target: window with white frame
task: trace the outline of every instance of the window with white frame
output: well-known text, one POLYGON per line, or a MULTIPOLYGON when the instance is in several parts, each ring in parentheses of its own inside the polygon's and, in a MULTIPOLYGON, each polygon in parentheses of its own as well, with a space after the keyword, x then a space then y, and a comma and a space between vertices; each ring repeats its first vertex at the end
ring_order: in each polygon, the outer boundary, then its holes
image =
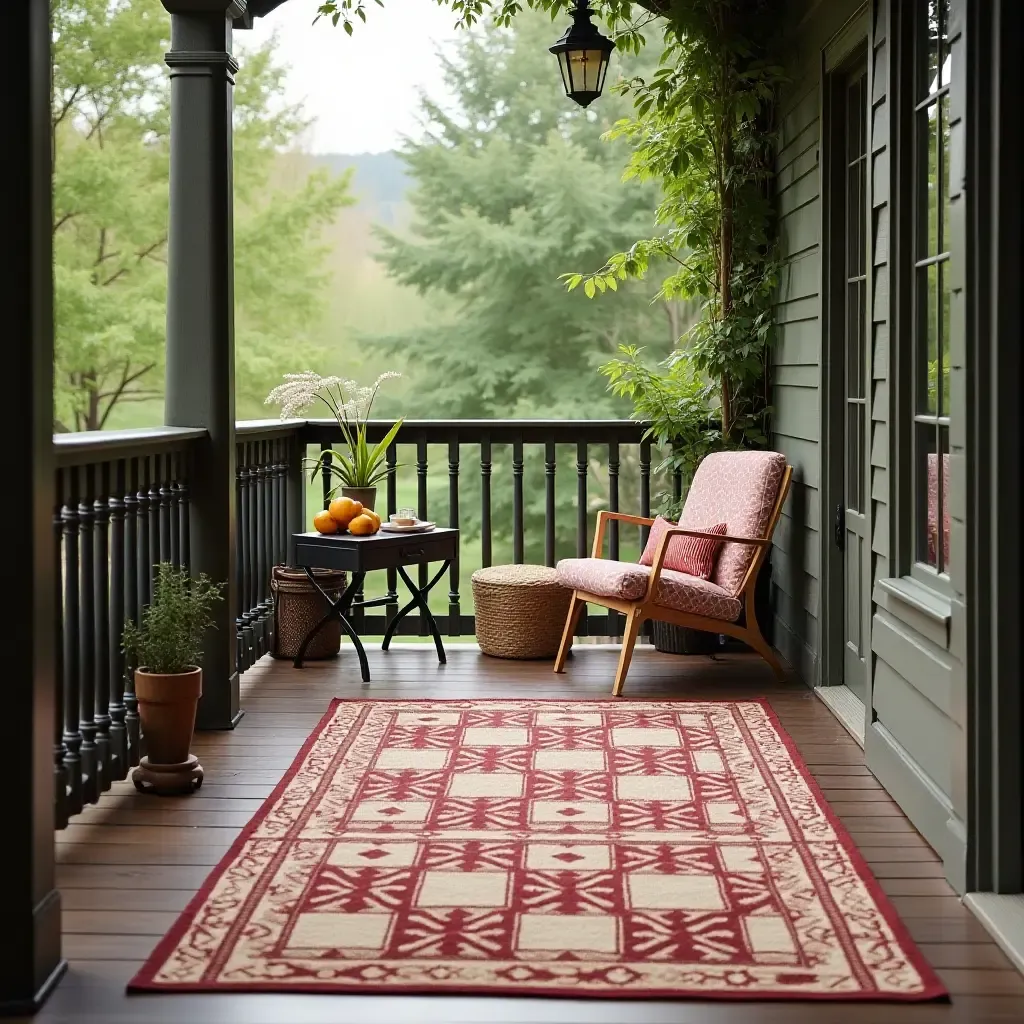
POLYGON ((913 431, 914 453, 915 560, 937 574, 947 573, 949 557, 949 350, 950 328, 949 173, 950 161, 949 90, 952 67, 948 41, 949 0, 924 0, 917 19, 914 132, 915 140, 914 265, 914 360, 913 431))

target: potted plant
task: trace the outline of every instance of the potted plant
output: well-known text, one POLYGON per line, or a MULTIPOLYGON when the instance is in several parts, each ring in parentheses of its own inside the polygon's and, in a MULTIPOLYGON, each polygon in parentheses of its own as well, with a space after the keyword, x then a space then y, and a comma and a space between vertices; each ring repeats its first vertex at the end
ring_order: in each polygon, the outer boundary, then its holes
POLYGON ((213 624, 212 608, 221 597, 222 584, 214 584, 204 573, 192 580, 188 571, 164 562, 157 566, 152 601, 143 611, 139 622, 127 621, 123 633, 123 649, 134 669, 135 691, 147 753, 133 778, 138 789, 155 789, 160 792, 190 791, 200 785, 203 771, 190 751, 198 701, 202 693, 202 655, 204 634, 213 624))
POLYGON ((401 427, 402 420, 397 420, 380 442, 372 446, 367 442, 367 425, 374 400, 382 383, 401 375, 391 371, 381 374, 372 386, 360 386, 354 381, 334 376, 324 377, 310 371, 301 373, 285 375, 285 383, 273 389, 266 399, 266 404, 280 404, 282 419, 295 417, 318 401, 324 404, 338 423, 344 442, 344 451, 332 449, 323 452, 311 465, 313 479, 330 462, 329 472, 341 482, 329 490, 328 497, 334 497, 338 492, 374 511, 377 483, 387 475, 386 452, 401 427))

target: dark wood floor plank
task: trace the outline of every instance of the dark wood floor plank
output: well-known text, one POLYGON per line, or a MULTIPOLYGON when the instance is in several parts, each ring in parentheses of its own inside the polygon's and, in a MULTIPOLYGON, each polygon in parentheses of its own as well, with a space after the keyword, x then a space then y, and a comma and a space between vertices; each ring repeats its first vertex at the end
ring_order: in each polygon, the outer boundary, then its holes
POLYGON ((387 655, 371 648, 372 684, 361 686, 350 649, 336 662, 311 664, 297 673, 286 663, 261 662, 242 677, 242 703, 247 713, 236 731, 198 734, 194 746, 207 771, 205 787, 189 799, 162 800, 139 796, 129 782, 120 783, 57 836, 58 880, 64 900, 65 949, 72 969, 35 1024, 336 1024, 626 1024, 969 1024, 1024 1021, 1024 990, 1020 976, 944 882, 942 864, 865 766, 863 753, 815 696, 802 687, 776 684, 760 661, 733 654, 716 660, 680 658, 639 649, 625 694, 631 699, 753 699, 766 696, 835 811, 903 917, 908 930, 956 994, 952 1005, 789 1004, 755 1003, 354 996, 320 997, 218 995, 125 997, 123 987, 277 782, 334 697, 404 699, 541 697, 608 700, 616 649, 584 644, 564 676, 555 676, 547 663, 499 662, 470 649, 451 650, 448 666, 438 667, 431 647, 402 648, 387 655))

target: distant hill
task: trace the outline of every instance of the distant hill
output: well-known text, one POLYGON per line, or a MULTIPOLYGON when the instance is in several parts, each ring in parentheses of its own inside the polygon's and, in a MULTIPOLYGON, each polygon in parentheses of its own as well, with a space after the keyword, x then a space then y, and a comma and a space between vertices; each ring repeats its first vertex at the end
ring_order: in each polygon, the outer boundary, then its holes
POLYGON ((403 219, 405 195, 411 183, 400 156, 394 150, 381 153, 341 154, 315 154, 310 157, 314 165, 327 167, 334 173, 339 174, 350 168, 354 168, 353 193, 359 202, 357 207, 371 213, 374 220, 389 227, 394 227, 403 219))

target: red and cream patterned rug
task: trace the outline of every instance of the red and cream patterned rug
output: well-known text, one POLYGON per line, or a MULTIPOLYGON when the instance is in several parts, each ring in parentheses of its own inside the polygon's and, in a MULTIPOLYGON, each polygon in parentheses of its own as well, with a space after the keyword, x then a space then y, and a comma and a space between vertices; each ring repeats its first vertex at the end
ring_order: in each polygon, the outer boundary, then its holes
POLYGON ((635 998, 927 1000, 944 993, 765 702, 544 701, 540 700, 390 701, 335 701, 284 778, 130 985, 130 991, 474 993, 635 998))

